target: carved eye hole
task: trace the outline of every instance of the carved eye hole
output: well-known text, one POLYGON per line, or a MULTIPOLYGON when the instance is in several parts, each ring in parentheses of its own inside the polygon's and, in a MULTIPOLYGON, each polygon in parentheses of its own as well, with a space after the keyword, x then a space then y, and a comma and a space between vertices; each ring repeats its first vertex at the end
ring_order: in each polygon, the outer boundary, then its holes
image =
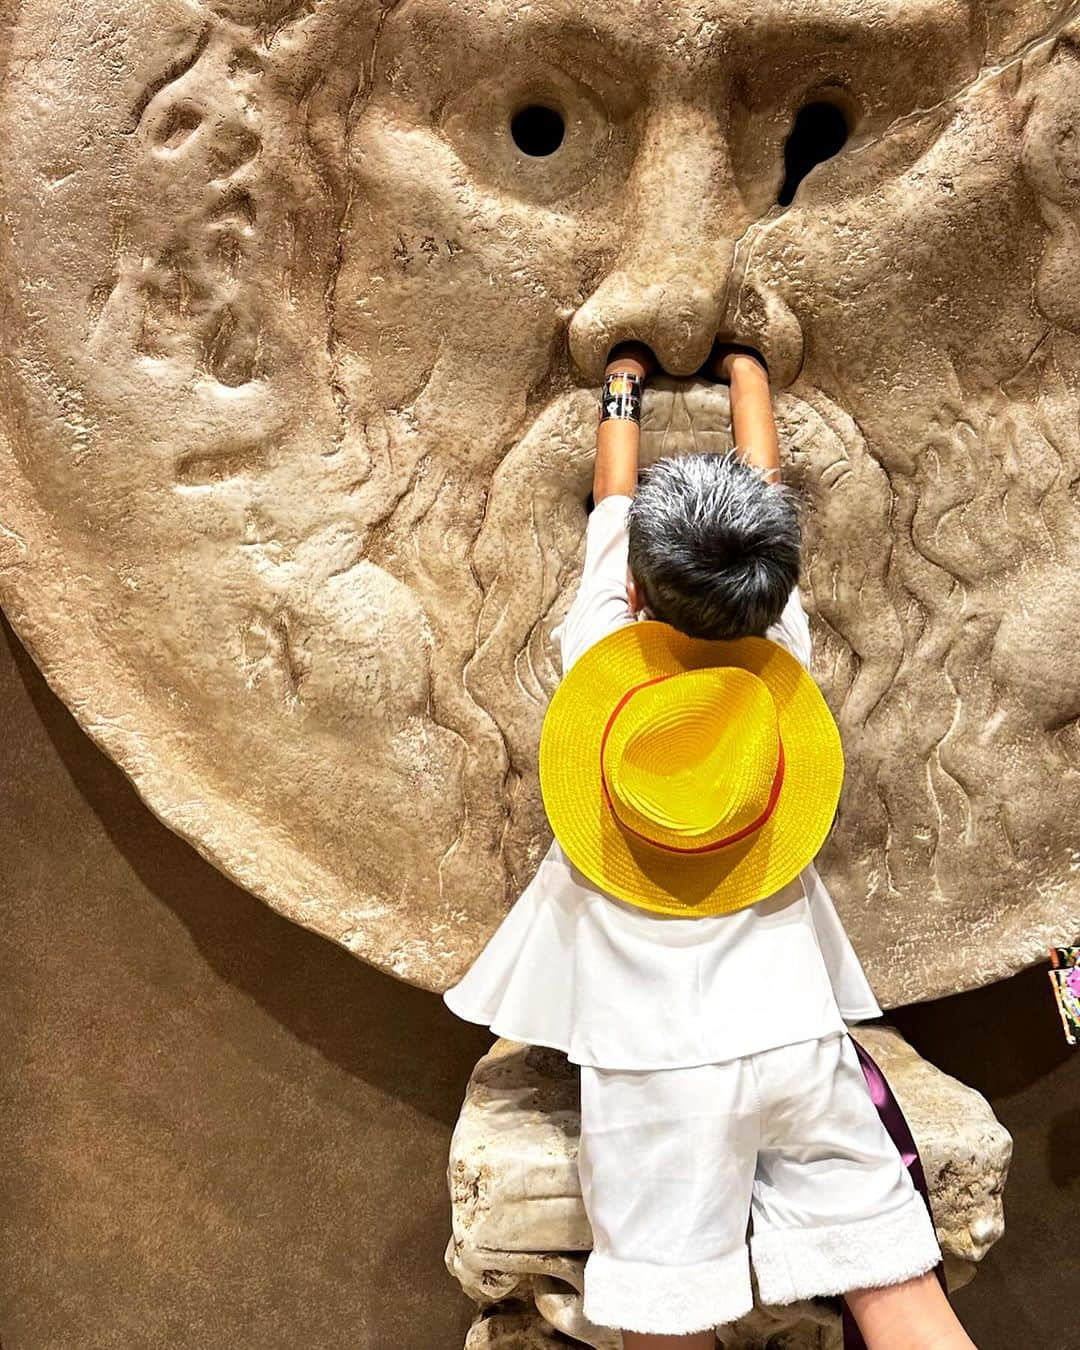
POLYGON ((518 111, 513 117, 510 124, 511 135, 515 143, 523 153, 532 157, 544 157, 553 154, 561 145, 565 132, 565 125, 562 115, 553 108, 539 104, 530 104, 518 111))
POLYGON ((814 167, 835 155, 844 146, 849 134, 848 121, 843 110, 833 102, 817 100, 802 107, 799 111, 785 145, 785 178, 778 196, 778 203, 784 207, 790 204, 800 183, 814 167))

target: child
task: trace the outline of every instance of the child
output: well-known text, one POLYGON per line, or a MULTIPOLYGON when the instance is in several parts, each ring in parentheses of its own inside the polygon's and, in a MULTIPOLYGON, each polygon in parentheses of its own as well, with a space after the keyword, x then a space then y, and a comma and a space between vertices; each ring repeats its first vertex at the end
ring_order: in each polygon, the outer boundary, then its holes
POLYGON ((545 717, 540 756, 541 788, 555 838, 538 871, 463 978, 443 995, 452 1011, 512 1040, 561 1048, 581 1070, 581 1127, 577 1164, 594 1243, 584 1268, 584 1315, 593 1323, 622 1329, 624 1350, 714 1350, 714 1331, 751 1309, 750 1257, 764 1304, 843 1293, 870 1350, 971 1346, 932 1273, 941 1256, 928 1212, 875 1109, 845 1024, 882 1013, 812 861, 832 822, 843 772, 838 730, 809 674, 810 637, 798 590, 800 539, 795 502, 779 480, 779 454, 766 368, 749 348, 721 347, 707 370, 729 382, 735 452, 659 459, 637 488, 641 388, 656 361, 640 344, 622 344, 611 352, 605 375, 584 566, 577 594, 559 630, 564 674, 545 717))

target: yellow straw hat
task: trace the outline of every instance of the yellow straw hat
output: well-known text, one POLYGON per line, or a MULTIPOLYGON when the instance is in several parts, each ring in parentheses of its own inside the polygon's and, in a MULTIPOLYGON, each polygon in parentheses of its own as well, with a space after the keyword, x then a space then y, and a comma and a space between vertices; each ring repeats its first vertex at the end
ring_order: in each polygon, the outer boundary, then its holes
POLYGON ((838 728, 813 678, 782 646, 761 637, 719 642, 692 638, 657 620, 627 623, 595 643, 575 661, 554 692, 544 720, 538 756, 541 789, 551 829, 572 863, 599 888, 645 909, 681 916, 737 911, 781 889, 815 857, 833 821, 843 777, 843 755, 838 728))

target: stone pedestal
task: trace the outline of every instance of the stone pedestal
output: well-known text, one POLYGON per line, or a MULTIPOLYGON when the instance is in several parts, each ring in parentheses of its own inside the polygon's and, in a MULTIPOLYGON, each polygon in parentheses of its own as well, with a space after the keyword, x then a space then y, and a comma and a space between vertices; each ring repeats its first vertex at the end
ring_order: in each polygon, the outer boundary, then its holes
MULTIPOLYGON (((525 1350, 552 1346, 556 1330, 575 1346, 620 1350, 620 1333, 590 1324, 582 1314, 582 1272, 592 1239, 581 1197, 576 1162, 579 1121, 578 1071, 560 1052, 500 1039, 474 1068, 451 1143, 448 1171, 453 1231, 446 1253, 447 1266, 479 1309, 465 1341, 466 1350, 525 1350)), ((1011 1152, 1011 1139, 980 1095, 921 1059, 893 1028, 881 1026, 857 1029, 857 1037, 884 1070, 914 1134, 926 1172, 950 1287, 955 1288, 973 1278, 977 1263, 1003 1232, 1002 1192, 1011 1152)), ((732 1350, 769 1345, 774 1350, 836 1350, 840 1346, 839 1300, 821 1299, 774 1308, 757 1307, 736 1325, 719 1331, 719 1344, 732 1350)))

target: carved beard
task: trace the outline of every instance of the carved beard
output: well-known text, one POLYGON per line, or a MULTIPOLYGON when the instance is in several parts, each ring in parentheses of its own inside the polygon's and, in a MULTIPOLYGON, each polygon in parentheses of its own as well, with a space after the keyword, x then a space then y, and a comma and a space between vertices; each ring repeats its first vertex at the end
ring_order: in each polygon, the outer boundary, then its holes
MULTIPOLYGON (((1026 694, 1031 670, 1018 664, 1011 679, 994 668, 1017 607, 1036 609, 1023 575, 1031 573, 1033 541, 1049 564, 1061 568, 1076 456, 1066 431, 1080 411, 1076 397, 1056 378, 1048 352, 1005 388, 996 386, 942 407, 922 446, 902 447, 910 472, 882 468, 900 455, 868 444, 856 421, 820 390, 803 382, 775 400, 788 477, 804 497, 804 594, 815 632, 815 672, 840 723, 849 765, 840 817, 821 859, 847 910, 864 912, 900 951, 912 888, 941 898, 943 939, 962 943, 955 930, 971 919, 971 958, 977 956, 976 901, 969 916, 955 911, 960 895, 979 895, 972 876, 1020 898, 1038 876, 1061 876, 1061 860, 1042 857, 1038 826, 1050 794, 1076 793, 1074 707, 1037 708, 1026 694), (1031 541, 1030 520, 1043 520, 1047 539, 1031 541), (916 822, 903 834, 892 827, 896 817, 916 822)), ((560 671, 550 633, 571 600, 581 560, 596 418, 594 392, 579 390, 556 397, 504 451, 482 501, 463 495, 453 473, 434 474, 401 502, 415 525, 415 552, 380 559, 422 598, 436 638, 429 648, 434 715, 463 738, 463 828, 443 862, 447 884, 474 885, 501 853, 508 904, 531 875, 550 838, 536 781, 536 749, 544 708, 560 671)), ((643 459, 729 444, 725 393, 693 386, 687 400, 657 390, 643 428, 643 459)))
MULTIPOLYGON (((390 530, 378 524, 367 540, 367 559, 388 570, 422 601, 435 639, 428 645, 433 718, 462 737, 462 831, 445 856, 442 872, 457 854, 474 888, 485 857, 505 862, 505 903, 510 903, 531 875, 550 839, 537 784, 537 747, 544 710, 559 675, 558 655, 549 635, 571 601, 580 569, 597 418, 595 391, 577 390, 556 397, 505 450, 479 501, 449 471, 434 469, 435 437, 421 429, 418 412, 390 413, 376 437, 387 448, 371 478, 385 482, 389 463, 427 464, 425 474, 395 485, 390 530), (389 541, 410 539, 408 551, 389 541)), ((818 672, 844 719, 859 727, 882 699, 903 658, 903 637, 886 580, 888 548, 853 549, 845 538, 853 520, 862 523, 865 539, 883 538, 888 530, 892 496, 885 473, 868 451, 853 421, 818 390, 777 396, 777 412, 792 480, 808 499, 809 606, 820 614, 818 672), (849 614, 843 600, 860 592, 865 608, 849 614)), ((643 464, 662 454, 726 448, 731 440, 726 389, 687 383, 656 382, 647 396, 642 439, 643 464)))
MULTIPOLYGON (((1050 340, 1013 380, 945 400, 920 446, 877 447, 861 484, 828 468, 806 480, 813 505, 807 536, 810 578, 818 621, 817 673, 840 720, 849 761, 840 825, 824 850, 823 862, 852 909, 864 908, 897 952, 905 949, 905 910, 917 892, 942 900, 937 937, 952 944, 957 960, 979 961, 979 911, 985 895, 1014 895, 1018 916, 1031 889, 1059 888, 1068 859, 1052 855, 1044 839, 1048 801, 1066 813, 1080 805, 1076 760, 1077 686, 1061 679, 1061 625, 1076 599, 1063 603, 1075 567, 1075 509, 1069 497, 1078 472, 1075 436, 1078 400, 1057 374, 1050 340), (897 818, 911 823, 903 833, 892 827, 897 818), (845 508, 843 493, 859 495, 845 508)), ((855 426, 833 409, 832 424, 855 426)))
MULTIPOLYGON (((1058 373, 1054 340, 1048 340, 1012 380, 945 398, 921 445, 867 447, 852 420, 814 395, 807 395, 842 437, 853 472, 833 468, 816 452, 800 473, 811 504, 806 540, 817 639, 816 672, 841 723, 849 771, 838 828, 824 850, 823 863, 852 914, 863 912, 897 953, 905 950, 911 904, 920 893, 942 902, 939 909, 920 907, 959 961, 979 962, 981 908, 987 895, 1014 896, 1018 918, 1033 890, 1060 894, 1069 863, 1065 842, 1047 847, 1047 802, 1055 801, 1066 816, 1080 804, 1076 728, 1080 689, 1064 668, 1075 642, 1075 505, 1069 498, 1080 469, 1074 431, 1080 404, 1058 373)), ((1029 951, 1042 939, 1027 936, 1029 951)))

